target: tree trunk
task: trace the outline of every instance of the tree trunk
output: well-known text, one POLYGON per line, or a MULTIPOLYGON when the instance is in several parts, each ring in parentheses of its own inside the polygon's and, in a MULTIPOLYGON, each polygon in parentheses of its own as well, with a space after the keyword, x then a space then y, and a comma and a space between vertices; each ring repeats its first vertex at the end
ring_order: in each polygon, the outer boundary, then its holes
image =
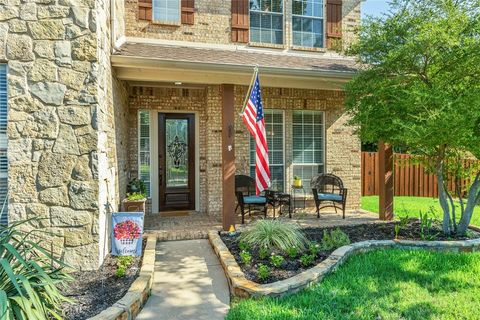
POLYGON ((480 171, 476 176, 469 190, 468 195, 467 205, 459 223, 457 231, 457 235, 461 236, 465 235, 472 218, 475 207, 480 201, 480 171))
POLYGON ((437 181, 439 196, 439 200, 441 207, 443 211, 443 222, 442 227, 444 234, 449 235, 451 231, 450 226, 450 209, 448 203, 447 196, 444 188, 443 167, 443 161, 439 161, 436 167, 437 181))

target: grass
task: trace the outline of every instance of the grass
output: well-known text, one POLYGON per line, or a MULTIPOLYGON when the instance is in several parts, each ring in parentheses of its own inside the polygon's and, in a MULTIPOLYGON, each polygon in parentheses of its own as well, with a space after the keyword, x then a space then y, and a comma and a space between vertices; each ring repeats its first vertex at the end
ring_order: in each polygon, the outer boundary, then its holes
POLYGON ((258 300, 252 299, 234 303, 226 319, 230 320, 281 319, 298 320, 320 319, 324 320, 351 319, 380 319, 384 320, 397 319, 427 319, 434 320, 479 319, 478 307, 480 303, 480 253, 466 254, 434 253, 423 251, 389 250, 380 250, 352 257, 334 273, 326 277, 324 281, 313 287, 283 298, 266 298, 258 300))
MULTIPOLYGON (((442 219, 443 214, 437 198, 411 197, 394 197, 394 209, 396 217, 403 217, 408 215, 410 217, 419 217, 421 212, 430 212, 430 209, 433 208, 438 218, 442 219)), ((362 198, 362 209, 372 212, 378 212, 379 210, 378 196, 367 196, 362 198)), ((471 223, 473 225, 480 226, 480 207, 476 207, 471 223)), ((458 203, 456 212, 458 219, 460 215, 460 207, 458 203)))

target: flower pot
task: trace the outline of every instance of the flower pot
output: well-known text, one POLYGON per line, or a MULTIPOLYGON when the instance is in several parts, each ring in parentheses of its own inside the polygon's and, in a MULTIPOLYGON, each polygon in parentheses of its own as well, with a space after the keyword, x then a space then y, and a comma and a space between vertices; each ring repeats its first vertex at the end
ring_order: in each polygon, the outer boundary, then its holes
POLYGON ((302 186, 302 180, 300 179, 298 180, 294 180, 293 182, 293 186, 297 188, 301 188, 302 186))
POLYGON ((131 200, 125 199, 122 201, 123 211, 126 212, 144 212, 145 214, 145 207, 146 199, 138 200, 131 200))

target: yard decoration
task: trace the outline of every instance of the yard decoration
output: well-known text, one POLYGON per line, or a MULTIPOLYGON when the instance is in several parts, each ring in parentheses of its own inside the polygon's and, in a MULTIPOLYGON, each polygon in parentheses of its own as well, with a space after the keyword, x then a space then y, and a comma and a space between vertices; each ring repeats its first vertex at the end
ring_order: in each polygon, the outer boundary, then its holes
POLYGON ((419 156, 424 165, 437 175, 440 202, 443 212, 443 232, 447 235, 465 235, 475 206, 480 204, 480 167, 476 165, 465 168, 460 160, 466 157, 480 158, 480 6, 478 0, 455 1, 451 0, 393 0, 391 7, 393 11, 379 18, 367 18, 360 27, 358 40, 348 52, 358 57, 361 67, 358 73, 346 88, 346 108, 351 118, 350 124, 356 127, 362 141, 366 143, 382 141, 407 150, 419 156), (467 175, 472 182, 464 189, 458 184, 454 196, 448 191, 445 178, 449 174, 454 174, 457 183, 467 175), (455 195, 460 203, 460 213, 455 212, 455 195))
POLYGON ((113 225, 112 244, 112 255, 119 256, 140 256, 142 248, 143 219, 144 217, 142 212, 138 212, 134 213, 114 213, 112 216, 113 225))

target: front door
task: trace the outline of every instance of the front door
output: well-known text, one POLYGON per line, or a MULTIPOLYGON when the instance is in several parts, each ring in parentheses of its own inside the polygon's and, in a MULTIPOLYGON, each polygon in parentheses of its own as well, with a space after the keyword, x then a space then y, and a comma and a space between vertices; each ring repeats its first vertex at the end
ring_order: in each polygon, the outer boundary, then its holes
POLYGON ((195 210, 195 204, 195 120, 193 114, 185 114, 159 113, 159 185, 160 189, 159 202, 159 207, 160 211, 180 210, 195 210))

